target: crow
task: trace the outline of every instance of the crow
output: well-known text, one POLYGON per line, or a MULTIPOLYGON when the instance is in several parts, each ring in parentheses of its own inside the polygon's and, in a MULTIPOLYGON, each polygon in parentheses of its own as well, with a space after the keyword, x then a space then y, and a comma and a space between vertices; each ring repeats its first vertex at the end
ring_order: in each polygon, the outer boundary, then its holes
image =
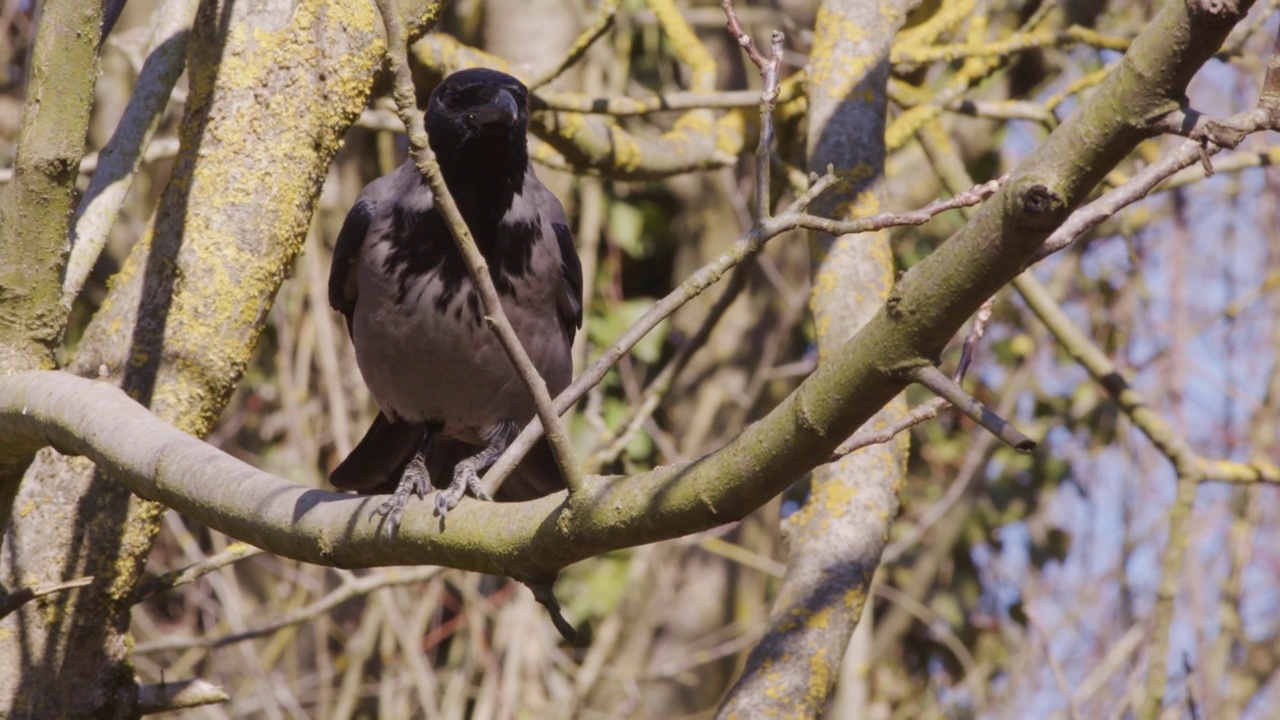
MULTIPOLYGON (((329 281, 330 305, 345 317, 362 375, 380 410, 363 439, 329 477, 334 487, 366 493, 395 493, 374 512, 384 517, 389 538, 396 532, 410 494, 424 498, 430 486, 438 489, 434 512, 443 519, 467 491, 487 501, 478 475, 493 464, 535 412, 532 397, 485 320, 481 300, 430 189, 411 159, 365 187, 347 216, 336 241, 329 281)), ((572 379, 571 345, 582 320, 582 270, 562 204, 535 176, 527 150, 528 90, 518 79, 491 69, 468 69, 451 74, 431 94, 424 118, 430 147, 436 155, 442 175, 484 257, 504 311, 553 397, 572 379)), ((543 496, 564 488, 564 479, 544 439, 497 492, 497 500, 519 501, 543 496)))

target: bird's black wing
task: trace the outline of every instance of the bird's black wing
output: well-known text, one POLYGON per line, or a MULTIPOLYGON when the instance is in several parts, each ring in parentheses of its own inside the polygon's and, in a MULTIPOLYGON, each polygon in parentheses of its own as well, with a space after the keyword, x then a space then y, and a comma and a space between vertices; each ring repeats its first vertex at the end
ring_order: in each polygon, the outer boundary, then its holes
POLYGON ((581 327, 583 318, 583 275, 581 262, 576 250, 571 232, 561 207, 558 218, 553 219, 552 227, 556 237, 561 258, 561 270, 563 285, 563 291, 557 304, 563 328, 571 343, 576 334, 577 329, 581 327))
POLYGON ((349 332, 352 332, 352 324, 357 294, 355 278, 350 275, 362 248, 376 208, 375 200, 362 196, 351 209, 345 219, 335 244, 329 279, 329 301, 332 308, 343 314, 346 319, 349 332))

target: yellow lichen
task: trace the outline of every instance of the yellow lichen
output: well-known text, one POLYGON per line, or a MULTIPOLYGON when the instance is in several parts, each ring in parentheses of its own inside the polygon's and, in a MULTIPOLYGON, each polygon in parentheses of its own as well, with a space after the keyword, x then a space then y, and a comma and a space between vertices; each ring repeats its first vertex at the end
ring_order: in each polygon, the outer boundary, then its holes
POLYGON ((863 42, 866 38, 865 31, 855 22, 831 10, 824 4, 819 6, 815 22, 816 33, 807 71, 810 91, 821 90, 832 100, 855 99, 851 95, 857 81, 864 77, 877 58, 867 55, 850 55, 847 45, 863 42))
POLYGON ((818 485, 816 494, 820 496, 826 510, 833 513, 840 512, 847 508, 858 493, 858 489, 850 483, 838 482, 825 482, 818 485))

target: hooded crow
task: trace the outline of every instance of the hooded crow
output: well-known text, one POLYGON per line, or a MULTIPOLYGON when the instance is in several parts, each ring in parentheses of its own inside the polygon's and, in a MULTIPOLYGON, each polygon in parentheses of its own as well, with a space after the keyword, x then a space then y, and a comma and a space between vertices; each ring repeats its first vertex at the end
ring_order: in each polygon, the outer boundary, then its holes
MULTIPOLYGON (((348 214, 336 242, 329 282, 330 305, 345 316, 361 373, 380 410, 365 436, 329 478, 334 487, 366 493, 395 492, 375 513, 385 516, 387 535, 395 534, 410 493, 424 498, 429 486, 439 488, 434 511, 443 519, 467 491, 487 501, 478 479, 535 414, 534 400, 484 319, 484 310, 465 263, 424 179, 410 160, 368 185, 348 214)), ((582 320, 582 271, 562 204, 535 176, 527 151, 527 88, 514 77, 489 69, 469 69, 451 74, 432 92, 425 115, 426 130, 443 177, 484 258, 508 319, 553 397, 570 383, 572 367, 570 347, 582 320)), ((545 440, 521 464, 496 495, 498 500, 529 500, 564 488, 564 479, 545 440)))

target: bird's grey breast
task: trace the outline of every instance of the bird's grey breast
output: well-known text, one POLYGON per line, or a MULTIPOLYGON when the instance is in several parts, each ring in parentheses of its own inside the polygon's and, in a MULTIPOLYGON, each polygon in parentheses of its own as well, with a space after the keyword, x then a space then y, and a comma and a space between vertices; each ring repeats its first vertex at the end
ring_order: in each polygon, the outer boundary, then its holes
MULTIPOLYGON (((397 203, 383 205, 373 219, 356 269, 358 289, 353 328, 358 361, 364 378, 382 411, 405 420, 443 422, 445 434, 476 443, 482 429, 502 420, 526 421, 533 415, 533 405, 508 358, 483 318, 483 308, 467 269, 441 216, 433 207, 425 187, 422 193, 399 196, 397 203)), ((535 204, 518 195, 496 226, 475 228, 505 312, 534 364, 554 393, 567 385, 571 369, 568 345, 555 323, 560 260, 550 228, 535 204)))

